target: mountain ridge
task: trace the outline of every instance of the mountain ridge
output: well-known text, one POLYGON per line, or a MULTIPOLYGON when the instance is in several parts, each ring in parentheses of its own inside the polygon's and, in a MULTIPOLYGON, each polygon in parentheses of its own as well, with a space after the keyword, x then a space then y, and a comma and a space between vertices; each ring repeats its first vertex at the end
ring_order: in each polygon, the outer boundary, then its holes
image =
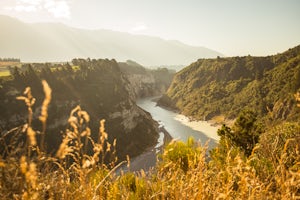
POLYGON ((71 27, 60 23, 36 23, 32 24, 26 23, 14 18, 0 15, 0 23, 2 27, 0 34, 0 42, 3 46, 0 50, 0 57, 19 57, 22 61, 29 62, 41 62, 68 61, 76 57, 107 58, 116 59, 120 61, 130 60, 134 60, 140 63, 144 66, 177 65, 188 64, 200 58, 212 58, 223 55, 222 54, 204 47, 197 47, 184 44, 178 41, 165 40, 158 37, 138 35, 115 31, 99 29, 93 30, 89 30, 71 27))

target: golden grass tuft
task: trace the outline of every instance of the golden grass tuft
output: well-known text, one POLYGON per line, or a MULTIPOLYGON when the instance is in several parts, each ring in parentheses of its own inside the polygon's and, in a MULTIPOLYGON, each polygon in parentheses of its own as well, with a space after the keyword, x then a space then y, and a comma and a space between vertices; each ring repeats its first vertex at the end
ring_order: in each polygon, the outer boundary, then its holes
MULTIPOLYGON (((252 150, 252 154, 248 158, 238 149, 225 142, 223 147, 218 147, 208 158, 207 145, 202 146, 191 138, 186 143, 175 141, 166 146, 156 167, 151 171, 147 172, 141 171, 136 173, 126 172, 114 173, 117 169, 126 162, 130 168, 130 159, 117 163, 117 159, 113 158, 111 163, 104 164, 105 156, 110 154, 115 156, 116 140, 111 144, 107 141, 108 135, 105 130, 105 120, 100 120, 98 137, 95 142, 91 137, 91 131, 88 126, 90 119, 89 114, 78 106, 71 111, 68 121, 70 128, 64 132, 63 139, 55 156, 39 151, 38 146, 40 141, 36 140, 36 132, 31 128, 32 112, 31 108, 35 101, 31 94, 31 90, 27 87, 25 96, 17 98, 24 101, 28 108, 28 122, 25 126, 17 127, 2 135, 1 141, 6 141, 11 134, 15 140, 8 140, 5 155, 0 156, 0 199, 94 199, 153 199, 157 200, 168 199, 254 199, 300 199, 300 128, 299 124, 290 124, 276 127, 262 136, 260 143, 252 150), (27 133, 27 143, 22 143, 17 136, 27 133), (88 154, 87 147, 91 145, 92 153, 88 154)), ((42 108, 41 121, 46 123, 47 115, 47 109, 51 99, 51 88, 43 82, 46 99, 43 103, 42 108)))

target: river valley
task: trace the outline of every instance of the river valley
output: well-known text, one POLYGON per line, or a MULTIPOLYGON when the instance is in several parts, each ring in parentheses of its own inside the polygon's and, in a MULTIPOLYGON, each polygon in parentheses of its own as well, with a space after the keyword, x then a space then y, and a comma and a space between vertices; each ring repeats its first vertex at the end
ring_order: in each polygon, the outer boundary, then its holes
MULTIPOLYGON (((211 149, 215 147, 219 139, 217 132, 218 127, 210 125, 207 121, 190 121, 188 117, 179 114, 173 111, 157 106, 155 100, 160 97, 148 97, 146 98, 138 99, 136 103, 140 107, 151 114, 152 118, 159 123, 160 130, 165 129, 168 133, 173 139, 182 141, 186 142, 189 137, 193 137, 197 141, 199 141, 203 146, 209 140, 208 149, 211 149)), ((141 169, 147 170, 151 167, 155 165, 156 159, 156 155, 160 148, 164 142, 164 138, 165 134, 162 132, 160 132, 158 143, 155 148, 152 148, 140 155, 136 157, 131 160, 130 169, 132 171, 137 171, 141 169)))

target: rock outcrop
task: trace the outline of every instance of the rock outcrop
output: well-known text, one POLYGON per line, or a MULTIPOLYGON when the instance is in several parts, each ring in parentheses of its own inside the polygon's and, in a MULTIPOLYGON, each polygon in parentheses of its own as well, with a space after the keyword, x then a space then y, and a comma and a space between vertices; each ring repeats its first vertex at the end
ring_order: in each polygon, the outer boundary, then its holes
POLYGON ((145 97, 163 95, 161 94, 165 93, 170 84, 175 73, 175 71, 165 68, 151 69, 147 69, 137 63, 132 61, 128 61, 125 63, 119 63, 121 71, 123 72, 126 78, 129 82, 129 87, 128 89, 133 99, 141 98, 145 97))

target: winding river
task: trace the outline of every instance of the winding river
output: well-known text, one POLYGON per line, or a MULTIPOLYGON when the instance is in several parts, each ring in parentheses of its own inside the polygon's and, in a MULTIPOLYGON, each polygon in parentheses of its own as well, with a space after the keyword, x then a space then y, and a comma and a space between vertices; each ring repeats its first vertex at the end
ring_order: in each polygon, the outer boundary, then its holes
MULTIPOLYGON (((156 102, 152 100, 159 98, 157 97, 151 97, 147 98, 140 99, 135 103, 140 107, 151 114, 153 119, 157 121, 160 127, 165 129, 173 139, 177 140, 186 141, 190 137, 192 137, 203 145, 209 140, 208 149, 214 148, 218 142, 219 138, 217 135, 217 131, 218 127, 212 126, 207 122, 203 121, 191 121, 186 117, 175 112, 156 106, 156 102)), ((124 166, 117 170, 118 174, 121 170, 126 171, 138 171, 142 169, 148 171, 151 167, 155 166, 157 158, 157 153, 159 152, 164 141, 164 136, 165 134, 161 131, 157 146, 154 148, 152 148, 147 151, 136 157, 131 159, 130 168, 124 166)))
MULTIPOLYGON (((199 141, 203 146, 209 140, 208 149, 211 149, 215 147, 219 139, 217 132, 218 127, 212 126, 208 122, 202 121, 191 121, 186 117, 175 112, 156 106, 156 102, 153 100, 159 97, 149 97, 147 98, 140 99, 136 102, 138 106, 151 114, 152 118, 158 122, 160 126, 164 128, 169 134, 173 139, 177 140, 186 141, 189 137, 193 137, 197 141, 199 141)), ((155 148, 151 148, 137 157, 131 159, 129 169, 124 165, 116 171, 120 174, 120 171, 139 171, 142 169, 148 171, 151 167, 155 166, 157 158, 157 153, 162 148, 158 148, 163 145, 165 133, 161 132, 159 137, 157 146, 155 148)))
MULTIPOLYGON (((155 105, 157 103, 153 100, 158 97, 148 97, 150 98, 145 98, 137 100, 137 105, 151 114, 153 119, 159 122, 160 126, 163 126, 167 132, 171 135, 172 138, 177 140, 186 141, 190 137, 192 137, 203 145, 209 140, 209 149, 215 147, 217 142, 219 139, 217 132, 218 127, 212 126, 208 122, 204 121, 191 121, 186 117, 177 113, 163 108, 155 105)), ((162 137, 163 134, 161 132, 159 141, 158 142, 161 146, 163 140, 162 137)))

